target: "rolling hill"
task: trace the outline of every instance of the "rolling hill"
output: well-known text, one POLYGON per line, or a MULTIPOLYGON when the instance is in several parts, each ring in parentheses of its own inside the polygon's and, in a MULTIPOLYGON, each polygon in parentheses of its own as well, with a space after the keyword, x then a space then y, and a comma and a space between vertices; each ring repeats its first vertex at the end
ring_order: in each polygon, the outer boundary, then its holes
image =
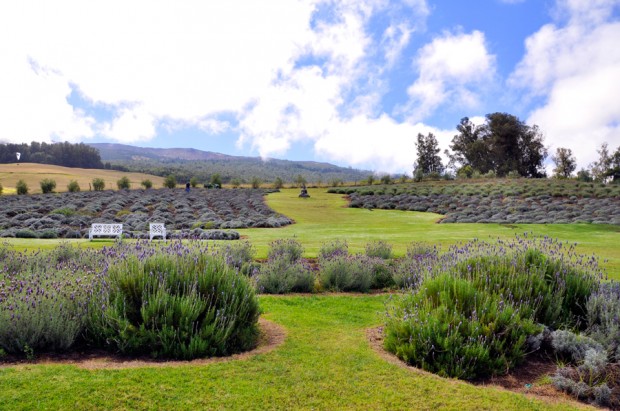
POLYGON ((350 182, 360 181, 373 172, 341 167, 329 163, 309 161, 293 161, 277 159, 270 159, 264 160, 258 157, 232 156, 218 153, 187 148, 146 148, 120 144, 100 143, 93 143, 89 145, 99 150, 102 161, 110 163, 111 168, 145 173, 163 176, 173 174, 177 177, 177 181, 182 182, 194 177, 201 182, 207 182, 212 174, 218 174, 222 177, 223 183, 227 183, 234 179, 238 179, 242 182, 249 182, 254 178, 258 178, 264 182, 272 182, 278 177, 287 183, 293 182, 298 176, 302 176, 309 183, 321 183, 326 184, 336 180, 350 182))

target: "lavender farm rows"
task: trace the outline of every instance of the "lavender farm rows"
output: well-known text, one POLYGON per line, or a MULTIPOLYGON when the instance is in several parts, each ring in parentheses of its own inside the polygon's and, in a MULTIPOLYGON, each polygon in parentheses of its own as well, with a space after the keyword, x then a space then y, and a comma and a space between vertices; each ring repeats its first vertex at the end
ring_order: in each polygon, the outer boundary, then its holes
POLYGON ((329 193, 348 194, 351 208, 392 209, 410 211, 430 212, 445 215, 441 223, 501 223, 505 224, 520 223, 577 223, 620 224, 620 184, 584 183, 571 180, 558 181, 545 179, 541 180, 491 180, 479 182, 457 181, 374 186, 330 189, 329 193))
POLYGON ((195 189, 188 193, 182 190, 159 189, 157 190, 135 190, 65 193, 18 196, 0 196, 0 237, 14 237, 25 231, 33 233, 38 236, 45 232, 51 237, 81 238, 86 236, 90 225, 95 222, 104 223, 122 223, 124 233, 138 237, 146 235, 149 222, 164 222, 168 231, 179 230, 199 236, 201 230, 218 229, 229 229, 253 227, 278 227, 290 224, 291 220, 274 212, 264 202, 265 191, 245 189, 239 190, 217 190, 195 189))

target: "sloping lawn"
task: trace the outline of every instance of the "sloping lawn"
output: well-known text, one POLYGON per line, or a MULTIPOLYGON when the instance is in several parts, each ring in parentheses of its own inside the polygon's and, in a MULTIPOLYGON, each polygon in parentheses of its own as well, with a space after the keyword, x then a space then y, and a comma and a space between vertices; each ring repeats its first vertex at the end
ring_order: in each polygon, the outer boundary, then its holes
POLYGON ((336 239, 347 239, 350 252, 362 252, 367 241, 382 239, 393 245, 395 255, 404 255, 409 244, 415 240, 432 244, 441 244, 444 248, 454 243, 467 241, 477 238, 483 240, 492 241, 498 238, 506 239, 513 238, 516 234, 532 233, 578 244, 577 252, 588 255, 593 254, 599 257, 610 278, 620 280, 620 227, 615 225, 587 224, 519 224, 513 225, 491 224, 437 224, 436 221, 442 217, 437 214, 408 211, 354 209, 346 207, 346 201, 342 195, 326 193, 326 189, 309 189, 311 197, 306 199, 298 197, 299 189, 287 189, 267 196, 267 204, 277 212, 281 213, 294 220, 296 224, 276 229, 267 228, 238 230, 241 235, 247 237, 257 248, 259 257, 265 257, 269 243, 274 240, 284 238, 296 238, 304 245, 307 256, 315 256, 323 243, 336 239))
POLYGON ((161 368, 91 369, 87 370, 68 365, 27 365, 0 369, 0 409, 340 409, 458 409, 462 410, 499 409, 572 409, 579 405, 564 402, 550 403, 495 388, 482 388, 466 383, 411 371, 386 362, 371 349, 366 339, 366 328, 380 326, 385 295, 369 296, 287 296, 283 297, 261 296, 260 301, 266 318, 286 327, 287 335, 285 343, 274 351, 245 359, 204 365, 185 365, 161 368))

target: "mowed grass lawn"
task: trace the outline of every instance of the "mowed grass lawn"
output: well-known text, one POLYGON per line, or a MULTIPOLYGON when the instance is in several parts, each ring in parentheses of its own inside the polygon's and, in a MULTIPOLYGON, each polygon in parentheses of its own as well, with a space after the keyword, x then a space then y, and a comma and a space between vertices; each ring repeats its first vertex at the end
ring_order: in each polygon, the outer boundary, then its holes
POLYGON ((513 225, 491 224, 439 224, 435 223, 443 216, 437 214, 394 210, 347 209, 345 197, 337 194, 328 194, 326 189, 309 189, 310 198, 298 198, 299 189, 285 189, 280 192, 267 195, 267 202, 273 209, 293 219, 297 224, 275 229, 243 229, 237 230, 255 245, 260 257, 266 257, 269 242, 282 238, 296 238, 303 244, 307 256, 315 256, 323 243, 336 239, 346 239, 351 252, 363 252, 366 243, 373 240, 384 240, 394 246, 395 255, 404 255, 408 245, 415 241, 442 245, 445 250, 450 245, 475 239, 490 241, 498 239, 512 239, 518 234, 530 233, 554 238, 577 245, 577 251, 582 254, 598 256, 609 277, 620 280, 620 227, 613 225, 581 224, 521 224, 513 225))
POLYGON ((163 368, 83 369, 70 365, 24 365, 0 369, 0 409, 183 409, 288 410, 307 409, 326 410, 343 409, 378 410, 388 409, 529 410, 549 409, 566 410, 581 406, 563 399, 557 399, 552 403, 493 387, 481 387, 403 368, 387 362, 372 349, 367 341, 366 329, 380 325, 385 296, 261 296, 260 301, 265 318, 285 327, 287 335, 284 343, 273 351, 245 359, 202 365, 183 365, 163 368))

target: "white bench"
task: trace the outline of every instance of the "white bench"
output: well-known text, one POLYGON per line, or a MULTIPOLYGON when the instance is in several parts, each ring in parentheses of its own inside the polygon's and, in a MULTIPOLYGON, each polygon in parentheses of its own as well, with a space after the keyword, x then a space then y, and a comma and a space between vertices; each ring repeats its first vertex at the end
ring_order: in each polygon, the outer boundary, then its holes
POLYGON ((111 224, 97 223, 93 223, 89 231, 89 240, 93 241, 92 240, 95 236, 99 237, 104 236, 115 236, 121 239, 122 233, 122 224, 111 224))
POLYGON ((166 237, 166 229, 164 224, 162 223, 150 223, 149 226, 149 237, 151 241, 155 236, 161 236, 165 241, 166 237))

